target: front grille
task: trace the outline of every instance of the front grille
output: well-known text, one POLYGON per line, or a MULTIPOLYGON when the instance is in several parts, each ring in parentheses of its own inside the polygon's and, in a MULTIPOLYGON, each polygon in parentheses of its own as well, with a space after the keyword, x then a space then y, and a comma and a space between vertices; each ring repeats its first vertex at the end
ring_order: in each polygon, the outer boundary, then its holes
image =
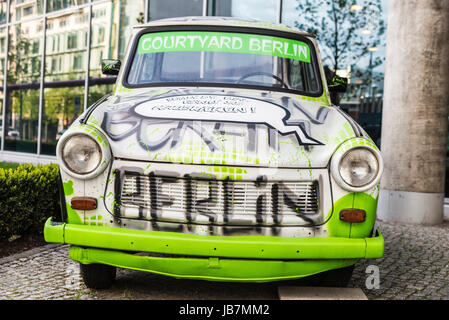
POLYGON ((308 221, 319 212, 318 185, 317 181, 267 181, 261 178, 256 181, 226 180, 220 180, 186 176, 178 177, 151 174, 143 175, 138 173, 125 171, 121 181, 121 194, 118 200, 119 206, 118 214, 123 217, 145 219, 172 222, 227 225, 298 225, 308 221))

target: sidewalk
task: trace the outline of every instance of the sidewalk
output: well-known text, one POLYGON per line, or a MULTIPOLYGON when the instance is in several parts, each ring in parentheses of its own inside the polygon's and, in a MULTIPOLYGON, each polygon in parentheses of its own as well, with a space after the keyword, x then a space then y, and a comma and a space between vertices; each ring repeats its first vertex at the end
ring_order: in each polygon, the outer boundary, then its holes
POLYGON ((419 226, 387 223, 383 222, 378 223, 385 240, 385 250, 384 257, 380 259, 362 260, 358 262, 349 286, 362 288, 369 299, 424 299, 428 300, 449 299, 449 223, 445 221, 442 225, 434 226, 419 226), (369 265, 379 266, 380 276, 380 289, 366 290, 365 282, 368 275, 365 271, 369 265))
MULTIPOLYGON (((127 299, 277 299, 277 288, 269 284, 258 284, 220 283, 190 280, 180 280, 129 270, 119 270, 117 274, 117 284, 108 290, 98 291, 86 289, 80 277, 78 264, 68 258, 68 245, 50 245, 16 255, 0 259, 0 299, 127 299)), ((362 289, 368 299, 425 299, 430 300, 449 299, 449 223, 431 227, 395 224, 381 222, 377 223, 385 239, 385 256, 380 259, 360 260, 357 264, 349 286, 362 289), (378 266, 380 274, 380 289, 367 289, 365 283, 369 274, 365 272, 370 265, 378 266)))

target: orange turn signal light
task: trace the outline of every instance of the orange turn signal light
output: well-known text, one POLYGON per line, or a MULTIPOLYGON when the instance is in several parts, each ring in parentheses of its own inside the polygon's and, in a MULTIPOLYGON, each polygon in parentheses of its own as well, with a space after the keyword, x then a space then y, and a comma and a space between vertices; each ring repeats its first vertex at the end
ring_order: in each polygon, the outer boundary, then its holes
POLYGON ((97 201, 95 198, 83 197, 78 197, 76 198, 72 198, 71 201, 71 207, 72 209, 81 210, 93 210, 97 208, 97 201))
POLYGON ((343 209, 342 211, 341 209, 339 216, 340 220, 347 222, 354 223, 360 223, 365 221, 366 219, 366 213, 364 210, 360 209, 343 209))

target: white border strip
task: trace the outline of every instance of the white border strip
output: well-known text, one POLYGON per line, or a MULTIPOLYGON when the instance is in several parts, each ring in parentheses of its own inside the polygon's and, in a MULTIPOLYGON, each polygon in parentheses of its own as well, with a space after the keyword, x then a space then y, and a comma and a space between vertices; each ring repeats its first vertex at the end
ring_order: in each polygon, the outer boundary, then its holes
POLYGON ((377 214, 378 219, 383 221, 425 225, 435 225, 443 223, 444 211, 444 193, 429 193, 402 191, 381 189, 379 195, 377 214))
POLYGON ((31 163, 35 165, 42 164, 57 163, 56 156, 39 155, 35 154, 20 152, 8 151, 0 152, 0 161, 6 162, 21 163, 31 163))

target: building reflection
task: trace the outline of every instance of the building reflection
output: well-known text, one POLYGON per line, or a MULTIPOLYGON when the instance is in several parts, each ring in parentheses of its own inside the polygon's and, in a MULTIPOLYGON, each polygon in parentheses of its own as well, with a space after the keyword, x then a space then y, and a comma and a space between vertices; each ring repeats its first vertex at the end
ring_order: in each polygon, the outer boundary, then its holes
MULTIPOLYGON (((62 134, 83 111, 104 95, 111 92, 116 78, 101 74, 101 60, 108 58, 123 58, 133 25, 156 19, 190 15, 233 16, 238 18, 255 19, 294 26, 298 16, 296 0, 270 0, 262 3, 256 0, 238 1, 234 0, 49 0, 0 0, 0 125, 1 153, 5 151, 20 152, 21 154, 54 156, 57 141, 62 134)), ((359 122, 372 135, 374 142, 379 143, 383 87, 383 73, 375 68, 369 69, 366 65, 340 66, 341 70, 347 70, 350 78, 349 90, 341 99, 341 106, 359 122)), ((376 52, 377 56, 382 56, 382 52, 376 52)))
MULTIPOLYGON (((10 2, 9 21, 6 21, 6 2, 1 3, 0 17, 5 17, 2 21, 9 22, 6 27, 0 28, 0 62, 3 66, 7 59, 6 86, 6 96, 1 92, 1 102, 5 101, 4 120, 4 143, 3 150, 50 155, 54 155, 58 138, 85 109, 105 94, 111 92, 115 78, 101 76, 101 58, 119 58, 123 55, 126 42, 130 35, 132 25, 139 23, 144 14, 144 1, 122 1, 118 0, 93 2, 85 1, 47 1, 47 13, 43 15, 42 0, 18 0, 10 2), (41 66, 44 58, 45 65, 41 66)), ((2 68, 1 80, 3 85, 4 69, 2 68)))

